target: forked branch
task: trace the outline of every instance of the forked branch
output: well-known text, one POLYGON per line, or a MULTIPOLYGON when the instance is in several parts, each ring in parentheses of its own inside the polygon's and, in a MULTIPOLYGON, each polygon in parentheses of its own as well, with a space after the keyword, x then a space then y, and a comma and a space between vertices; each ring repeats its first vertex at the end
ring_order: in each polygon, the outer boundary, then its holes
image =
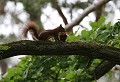
POLYGON ((94 3, 86 8, 83 12, 83 13, 78 16, 75 20, 65 26, 66 31, 69 32, 75 25, 79 25, 79 24, 84 18, 85 17, 90 13, 94 11, 98 8, 104 5, 110 1, 112 0, 100 0, 99 2, 95 3, 94 3))

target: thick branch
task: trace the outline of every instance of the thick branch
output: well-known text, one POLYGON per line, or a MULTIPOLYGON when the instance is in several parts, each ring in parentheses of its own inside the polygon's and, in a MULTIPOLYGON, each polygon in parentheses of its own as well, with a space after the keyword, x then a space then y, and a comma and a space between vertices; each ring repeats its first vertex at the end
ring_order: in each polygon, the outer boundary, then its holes
POLYGON ((84 17, 88 15, 90 13, 94 11, 98 8, 104 5, 110 1, 111 0, 101 0, 97 3, 95 3, 86 8, 83 13, 78 16, 78 18, 77 18, 73 21, 67 25, 66 24, 65 28, 68 33, 73 27, 73 26, 77 25, 82 21, 84 17))
POLYGON ((116 64, 114 63, 108 62, 110 61, 105 61, 103 62, 94 69, 91 74, 93 77, 92 79, 95 80, 93 79, 97 80, 104 75, 113 68, 116 64))
POLYGON ((101 59, 107 60, 111 62, 116 62, 116 64, 120 64, 120 49, 104 45, 92 43, 80 42, 55 42, 57 43, 53 42, 37 41, 16 41, 18 42, 14 42, 7 44, 2 45, 5 46, 9 46, 9 48, 2 53, 4 54, 1 54, 2 59, 8 58, 13 56, 20 55, 34 55, 38 56, 43 55, 59 55, 57 56, 62 55, 78 55, 91 57, 101 59))

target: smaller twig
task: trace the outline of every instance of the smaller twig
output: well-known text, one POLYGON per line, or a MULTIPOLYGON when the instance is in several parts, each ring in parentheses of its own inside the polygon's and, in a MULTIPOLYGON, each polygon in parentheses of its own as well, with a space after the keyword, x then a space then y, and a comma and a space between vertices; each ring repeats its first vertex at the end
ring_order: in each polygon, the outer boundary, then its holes
POLYGON ((60 74, 61 67, 60 67, 57 74, 56 73, 56 78, 58 81, 59 72, 60 74))
POLYGON ((69 24, 68 23, 68 22, 61 9, 59 5, 57 0, 55 2, 55 8, 58 12, 62 19, 65 25, 69 24))

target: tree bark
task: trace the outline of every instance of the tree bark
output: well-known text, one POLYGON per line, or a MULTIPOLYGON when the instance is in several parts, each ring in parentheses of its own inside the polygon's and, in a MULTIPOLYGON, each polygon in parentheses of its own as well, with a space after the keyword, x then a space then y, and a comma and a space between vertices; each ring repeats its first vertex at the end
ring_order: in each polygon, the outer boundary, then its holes
POLYGON ((92 71, 93 72, 89 75, 92 75, 92 80, 97 80, 104 75, 113 68, 116 64, 108 61, 105 61, 101 63, 92 71))
POLYGON ((52 42, 40 41, 36 41, 22 40, 24 41, 19 41, 6 44, 2 44, 2 46, 6 46, 9 48, 7 49, 1 50, 2 53, 0 54, 2 58, 3 59, 8 58, 13 56, 22 55, 34 55, 38 56, 43 55, 58 55, 56 56, 65 55, 77 55, 86 56, 91 58, 91 56, 94 60, 96 58, 110 61, 111 62, 115 62, 116 64, 120 64, 120 49, 118 48, 113 47, 105 45, 95 43, 79 42, 52 42))

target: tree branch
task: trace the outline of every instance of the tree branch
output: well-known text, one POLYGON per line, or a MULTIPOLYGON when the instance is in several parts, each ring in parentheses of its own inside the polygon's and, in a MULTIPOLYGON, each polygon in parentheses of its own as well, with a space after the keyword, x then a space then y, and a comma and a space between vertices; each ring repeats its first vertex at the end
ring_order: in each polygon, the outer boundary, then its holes
POLYGON ((91 79, 96 79, 96 80, 98 79, 110 70, 114 65, 119 64, 120 64, 120 49, 118 48, 112 47, 105 45, 95 43, 79 42, 51 42, 41 41, 37 41, 21 40, 23 41, 11 42, 13 43, 4 44, 0 45, 0 55, 1 59, 0 60, 3 59, 8 58, 13 56, 22 55, 36 55, 34 56, 47 55, 45 56, 50 55, 59 55, 57 56, 64 55, 77 55, 86 56, 91 58, 91 56, 94 60, 96 58, 106 60, 108 60, 104 62, 96 67, 91 74, 94 77, 91 79))
POLYGON ((111 47, 106 45, 103 45, 95 43, 79 42, 52 42, 40 41, 36 41, 22 40, 24 41, 19 41, 6 44, 1 45, 4 46, 8 46, 8 49, 4 50, 1 50, 4 52, 0 54, 2 58, 3 59, 8 58, 13 56, 22 55, 34 55, 38 56, 43 55, 59 55, 57 56, 62 55, 79 55, 83 56, 92 57, 93 59, 95 58, 107 60, 111 62, 115 62, 116 64, 120 64, 120 49, 118 48, 111 47))
MULTIPOLYGON (((103 12, 103 9, 104 5, 103 5, 101 6, 100 6, 96 9, 95 14, 96 18, 95 21, 97 22, 100 18, 103 12)), ((101 0, 99 0, 99 1, 100 1, 101 0)))
POLYGON ((78 16, 78 18, 77 18, 73 21, 65 26, 66 31, 69 32, 73 27, 73 26, 77 25, 82 21, 84 17, 88 15, 90 13, 94 11, 101 6, 102 6, 109 2, 110 1, 112 0, 101 0, 97 3, 95 3, 86 8, 83 13, 78 16))
POLYGON ((5 6, 7 1, 3 0, 0 0, 0 15, 4 15, 6 13, 4 9, 5 6))
POLYGON ((108 61, 105 61, 103 62, 96 67, 92 72, 91 75, 93 76, 92 80, 95 80, 93 79, 97 80, 104 75, 113 68, 116 64, 114 63, 112 63, 108 61))
POLYGON ((68 23, 67 19, 64 15, 59 5, 57 0, 55 0, 55 3, 52 3, 55 9, 56 9, 58 13, 61 17, 65 25, 69 24, 68 23))

